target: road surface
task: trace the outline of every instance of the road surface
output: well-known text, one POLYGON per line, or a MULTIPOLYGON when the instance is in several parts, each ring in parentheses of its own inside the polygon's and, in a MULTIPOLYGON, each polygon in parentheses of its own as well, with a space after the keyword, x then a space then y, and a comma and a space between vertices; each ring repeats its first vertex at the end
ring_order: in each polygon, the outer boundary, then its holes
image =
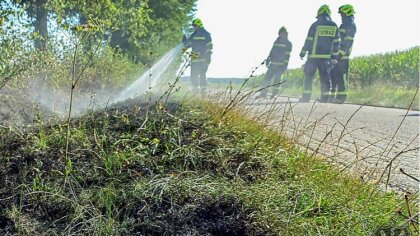
POLYGON ((419 189, 420 170, 419 139, 420 128, 419 121, 420 115, 418 111, 408 111, 404 109, 387 108, 346 104, 319 103, 313 101, 309 103, 299 103, 297 98, 282 96, 271 99, 256 99, 254 95, 244 93, 235 98, 235 92, 222 92, 209 95, 210 100, 221 103, 227 106, 234 100, 232 107, 237 108, 249 116, 278 130, 297 142, 302 149, 326 157, 334 163, 338 163, 340 168, 346 171, 350 171, 366 181, 374 181, 380 188, 407 192, 418 193, 419 189))

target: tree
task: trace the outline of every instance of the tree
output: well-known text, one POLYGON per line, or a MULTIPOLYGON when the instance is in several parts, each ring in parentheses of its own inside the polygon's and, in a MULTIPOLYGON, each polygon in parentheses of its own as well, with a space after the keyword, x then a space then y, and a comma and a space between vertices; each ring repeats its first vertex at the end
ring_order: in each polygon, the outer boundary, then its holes
POLYGON ((33 25, 36 35, 34 44, 36 49, 43 50, 47 50, 48 40, 48 15, 49 11, 47 9, 47 5, 49 2, 49 0, 12 0, 13 3, 21 8, 25 9, 28 15, 33 21, 33 25))
POLYGON ((111 2, 105 1, 99 5, 92 3, 85 3, 84 7, 78 7, 81 14, 81 19, 85 19, 89 18, 106 20, 108 27, 110 46, 127 54, 133 61, 144 64, 148 64, 158 56, 165 52, 170 48, 179 43, 182 35, 181 28, 189 24, 195 9, 196 0, 168 0, 164 1, 156 0, 150 0, 146 1, 142 0, 121 0, 111 2))
POLYGON ((30 21, 35 34, 34 41, 35 48, 41 50, 46 50, 53 39, 48 38, 52 31, 55 32, 68 29, 72 26, 83 24, 89 25, 93 23, 102 25, 105 34, 98 34, 95 41, 102 41, 107 40, 110 46, 116 50, 120 50, 128 56, 135 62, 146 64, 160 55, 176 44, 179 43, 182 35, 181 28, 189 24, 195 9, 196 0, 97 0, 93 1, 89 0, 8 0, 0 4, 0 10, 11 9, 18 8, 25 12, 30 21), (48 25, 52 20, 56 20, 57 24, 48 25))

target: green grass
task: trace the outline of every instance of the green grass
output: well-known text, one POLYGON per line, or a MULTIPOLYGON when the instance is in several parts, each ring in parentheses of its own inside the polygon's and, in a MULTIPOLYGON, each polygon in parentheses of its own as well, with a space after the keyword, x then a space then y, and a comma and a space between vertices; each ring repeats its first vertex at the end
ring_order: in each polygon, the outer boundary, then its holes
MULTIPOLYGON (((59 124, 48 126, 39 124, 37 128, 20 135, 5 128, 0 128, 0 181, 5 184, 0 186, 0 234, 34 235, 77 234, 108 235, 160 235, 164 234, 193 235, 371 235, 378 227, 402 225, 407 219, 400 214, 408 215, 406 204, 396 193, 372 192, 373 185, 361 182, 358 178, 343 173, 323 160, 307 156, 296 148, 288 139, 232 111, 221 119, 220 115, 224 108, 206 103, 176 102, 151 106, 138 100, 133 100, 101 112, 90 113, 72 122, 69 158, 71 165, 64 161, 65 129, 59 124)), ((411 196, 410 209, 417 209, 416 196, 411 196)), ((413 233, 417 229, 408 225, 413 233)))
MULTIPOLYGON (((417 87, 413 87, 409 88, 401 86, 393 86, 381 84, 370 86, 363 88, 349 87, 348 93, 347 102, 364 105, 362 104, 377 106, 381 106, 408 109, 413 99, 413 103, 410 109, 418 110, 420 109, 419 104, 419 93, 415 97, 417 87)), ((285 85, 280 87, 280 96, 302 97, 302 86, 288 86, 286 81, 285 85)), ((315 79, 312 90, 312 98, 316 100, 320 95, 319 81, 315 79)), ((261 78, 257 78, 251 82, 248 88, 253 88, 257 90, 257 86, 261 85, 261 78)), ((235 86, 237 90, 240 86, 235 86)))
POLYGON ((361 104, 377 105, 382 106, 403 108, 408 109, 413 99, 412 109, 419 110, 419 93, 415 96, 417 88, 408 88, 393 86, 395 87, 387 86, 374 86, 369 88, 354 90, 350 90, 348 97, 350 102, 361 104))
MULTIPOLYGON (((410 103, 414 96, 415 92, 419 85, 419 57, 420 47, 413 47, 406 50, 385 53, 359 57, 356 57, 350 60, 348 96, 347 101, 352 103, 401 108, 408 108, 410 103)), ((302 68, 290 69, 284 73, 282 78, 285 82, 281 87, 280 94, 283 95, 300 97, 303 90, 302 88, 304 79, 303 66, 302 68)), ((320 93, 319 84, 319 77, 316 73, 316 77, 313 82, 312 94, 312 98, 318 98, 320 93)), ((246 86, 250 87, 262 86, 263 75, 251 78, 246 86)), ((412 107, 419 111, 419 99, 418 94, 412 107)))

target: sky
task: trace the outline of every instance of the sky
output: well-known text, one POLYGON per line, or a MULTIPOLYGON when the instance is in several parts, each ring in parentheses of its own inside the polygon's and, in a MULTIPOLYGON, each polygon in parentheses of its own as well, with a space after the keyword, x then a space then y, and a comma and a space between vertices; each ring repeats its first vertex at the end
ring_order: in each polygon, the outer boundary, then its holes
MULTIPOLYGON (((373 54, 403 50, 420 45, 420 0, 383 1, 377 0, 328 0, 324 1, 312 0, 198 0, 196 16, 202 20, 205 28, 210 32, 213 42, 213 53, 207 76, 223 78, 236 77, 241 78, 248 77, 251 73, 268 55, 280 27, 285 26, 289 33, 289 38, 293 46, 288 68, 300 68, 305 63, 298 56, 303 45, 310 25, 316 20, 316 12, 321 5, 328 4, 332 12, 332 19, 339 26, 341 22, 341 17, 337 12, 340 5, 352 4, 355 9, 355 21, 357 29, 351 57, 372 55, 373 54)), ((262 65, 254 74, 261 74, 267 71, 262 65)))

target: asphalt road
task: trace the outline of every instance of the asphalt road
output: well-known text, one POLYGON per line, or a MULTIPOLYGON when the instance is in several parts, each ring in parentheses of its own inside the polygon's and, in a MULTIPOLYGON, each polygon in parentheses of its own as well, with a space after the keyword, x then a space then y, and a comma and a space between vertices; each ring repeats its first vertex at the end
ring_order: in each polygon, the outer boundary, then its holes
MULTIPOLYGON (((344 171, 349 171, 366 181, 373 181, 382 189, 394 190, 415 193, 419 193, 420 165, 419 145, 420 121, 420 113, 416 111, 409 111, 401 109, 344 104, 320 103, 313 101, 309 103, 299 103, 297 98, 279 97, 272 99, 257 99, 253 96, 241 96, 235 101, 242 100, 238 103, 234 102, 234 107, 238 107, 248 115, 295 140, 303 150, 325 157, 344 171)), ((209 98, 219 102, 229 104, 235 93, 223 93, 209 98)))

